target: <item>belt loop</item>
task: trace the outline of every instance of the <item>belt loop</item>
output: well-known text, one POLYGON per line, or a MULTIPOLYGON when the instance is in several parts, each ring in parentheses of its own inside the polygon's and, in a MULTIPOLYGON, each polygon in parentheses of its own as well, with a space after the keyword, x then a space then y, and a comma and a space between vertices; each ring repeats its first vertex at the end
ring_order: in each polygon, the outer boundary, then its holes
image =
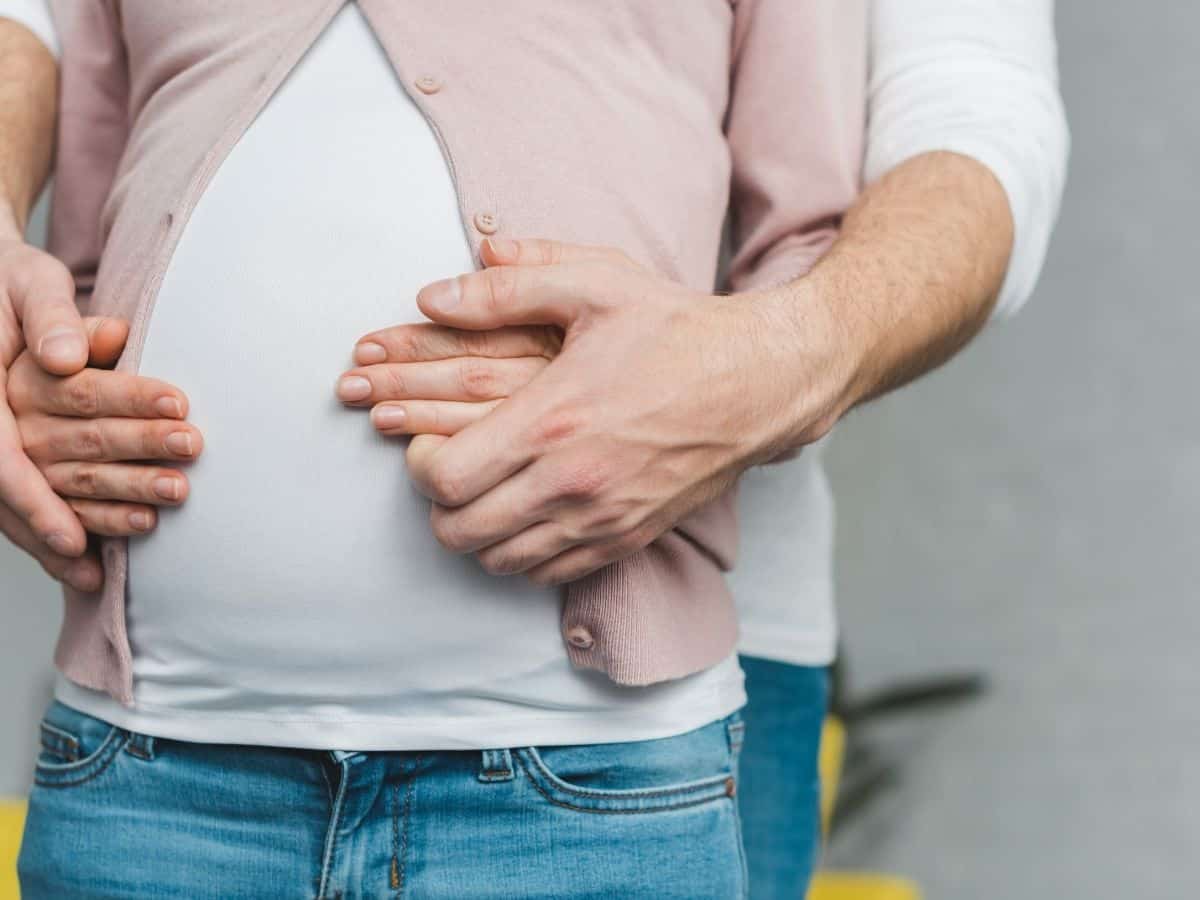
POLYGON ((131 733, 130 737, 125 749, 130 754, 143 760, 152 761, 154 758, 154 737, 150 735, 145 735, 137 733, 131 733))
POLYGON ((483 750, 481 757, 481 766, 478 776, 479 781, 487 783, 513 780, 514 774, 511 752, 507 749, 500 749, 496 750, 483 750))
POLYGON ((730 753, 736 758, 739 754, 742 748, 744 741, 745 725, 740 713, 735 713, 726 720, 726 732, 730 753))

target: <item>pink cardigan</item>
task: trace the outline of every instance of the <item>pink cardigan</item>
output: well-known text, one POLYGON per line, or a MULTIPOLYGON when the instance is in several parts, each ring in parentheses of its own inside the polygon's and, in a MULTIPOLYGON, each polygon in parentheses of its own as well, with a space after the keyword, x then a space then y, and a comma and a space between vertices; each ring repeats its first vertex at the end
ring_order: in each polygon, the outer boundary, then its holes
MULTIPOLYGON (((739 290, 782 283, 804 273, 831 242, 837 222, 856 194, 862 154, 866 31, 864 0, 508 0, 500 6, 468 0, 358 0, 402 81, 429 120, 449 161, 473 249, 490 232, 616 246, 663 275, 699 290, 713 288, 725 210, 733 209, 735 254, 730 283, 739 290)), ((141 0, 53 0, 63 42, 61 115, 50 247, 74 272, 84 312, 127 317, 134 325, 120 368, 135 371, 164 271, 194 206, 216 168, 345 0, 141 0)), ((643 551, 568 587, 562 618, 566 651, 575 664, 604 671, 620 684, 644 684, 694 673, 724 658, 736 646, 736 617, 723 574, 735 561, 737 533, 732 494, 700 510, 643 551)), ((98 596, 69 591, 55 662, 68 679, 133 704, 131 657, 125 626, 126 548, 120 540, 102 546, 107 581, 98 596)))

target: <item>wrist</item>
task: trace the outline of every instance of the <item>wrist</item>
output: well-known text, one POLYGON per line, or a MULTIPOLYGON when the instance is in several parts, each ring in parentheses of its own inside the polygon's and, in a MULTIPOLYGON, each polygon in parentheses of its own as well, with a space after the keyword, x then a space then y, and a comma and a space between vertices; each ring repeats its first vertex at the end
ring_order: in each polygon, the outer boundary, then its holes
POLYGON ((767 418, 755 440, 757 462, 769 460, 823 438, 846 413, 869 394, 868 364, 874 342, 874 330, 869 323, 859 323, 838 299, 837 288, 815 272, 778 288, 745 296, 746 315, 756 320, 755 384, 760 407, 777 411, 767 418))

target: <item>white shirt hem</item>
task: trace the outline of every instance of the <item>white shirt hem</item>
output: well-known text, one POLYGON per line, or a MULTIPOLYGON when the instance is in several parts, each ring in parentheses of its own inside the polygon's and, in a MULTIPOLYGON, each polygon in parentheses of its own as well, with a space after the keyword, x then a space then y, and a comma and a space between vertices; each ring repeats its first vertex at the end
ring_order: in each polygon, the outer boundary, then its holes
POLYGON ((528 715, 410 718, 381 716, 347 719, 313 716, 184 711, 138 705, 130 710, 105 694, 82 687, 58 675, 55 697, 68 706, 133 732, 181 741, 328 750, 384 751, 429 750, 474 750, 532 746, 615 743, 663 738, 685 733, 730 715, 745 704, 746 696, 741 679, 724 681, 680 710, 652 704, 631 709, 567 710, 528 715))

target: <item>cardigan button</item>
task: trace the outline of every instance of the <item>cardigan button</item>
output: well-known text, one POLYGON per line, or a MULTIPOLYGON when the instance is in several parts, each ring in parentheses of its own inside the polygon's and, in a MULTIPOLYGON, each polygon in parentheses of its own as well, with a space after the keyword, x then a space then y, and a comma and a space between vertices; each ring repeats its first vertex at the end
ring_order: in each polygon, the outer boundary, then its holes
POLYGON ((591 649, 594 645, 595 641, 591 633, 584 626, 576 625, 568 629, 566 637, 568 642, 573 646, 579 649, 584 650, 591 649))
POLYGON ((442 85, 441 81, 433 76, 429 75, 425 75, 418 78, 415 82, 416 88, 424 94, 429 95, 435 94, 441 89, 442 85))
POLYGON ((488 235, 494 234, 498 229, 498 222, 494 214, 487 212, 479 212, 474 217, 474 224, 476 229, 483 234, 488 235))

